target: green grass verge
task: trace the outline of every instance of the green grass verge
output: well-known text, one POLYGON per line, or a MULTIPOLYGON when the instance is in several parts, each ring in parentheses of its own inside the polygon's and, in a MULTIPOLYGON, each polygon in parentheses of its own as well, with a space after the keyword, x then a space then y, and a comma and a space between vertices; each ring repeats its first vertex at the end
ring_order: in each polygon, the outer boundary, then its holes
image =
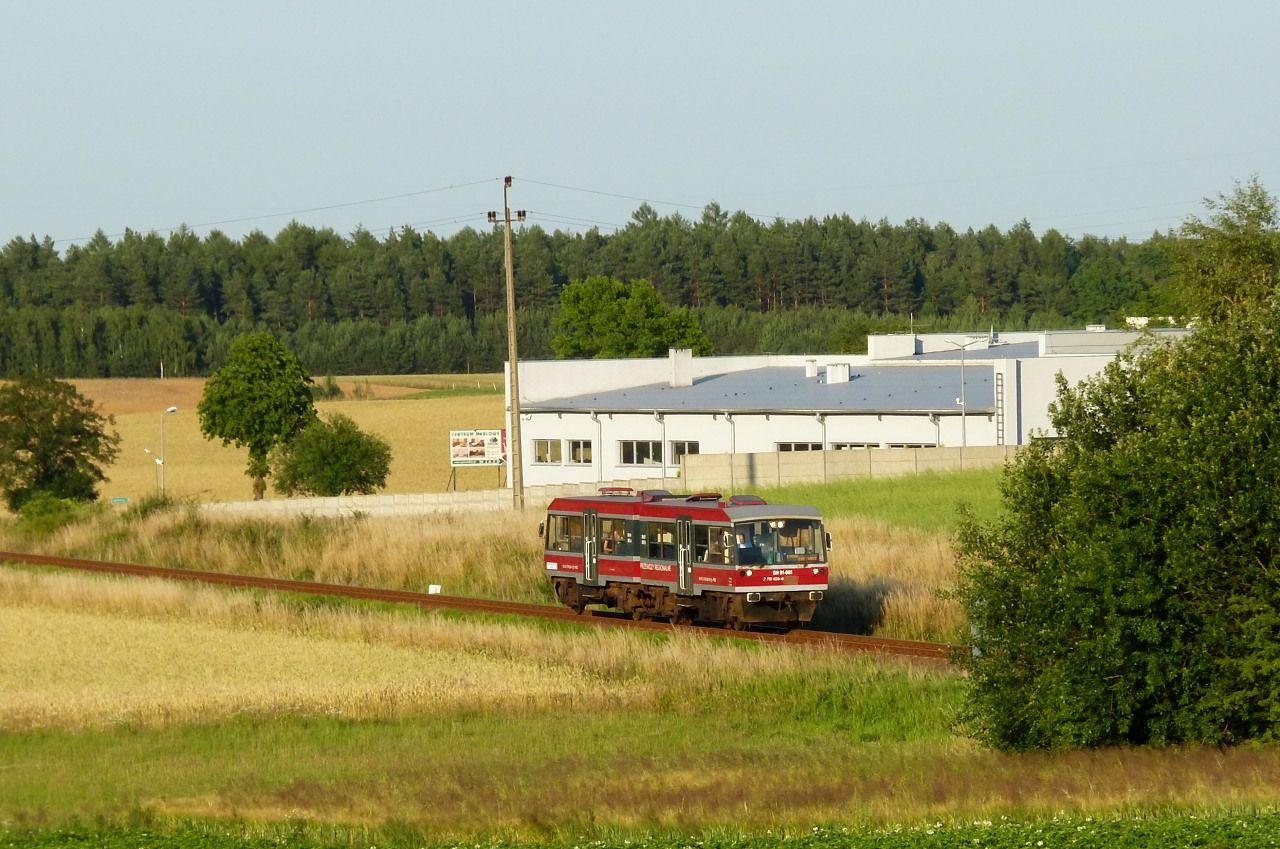
POLYGON ((694 837, 663 835, 587 841, 572 838, 535 843, 498 841, 473 842, 441 841, 403 824, 372 829, 322 827, 300 823, 274 826, 188 822, 159 827, 142 825, 109 829, 75 828, 34 831, 0 827, 0 845, 48 849, 55 847, 94 849, 279 849, 282 845, 302 849, 526 849, 531 846, 558 849, 630 849, 760 849, 783 846, 793 849, 943 849, 947 847, 985 847, 989 849, 1021 849, 1025 847, 1073 847, 1077 849, 1147 849, 1151 847, 1221 847, 1225 849, 1258 849, 1280 845, 1280 815, 1270 811, 1245 811, 1200 816, 1172 815, 1150 818, 1095 818, 1055 817, 1048 820, 983 822, 944 824, 883 830, 817 826, 798 833, 726 834, 711 833, 694 837))
POLYGON ((891 525, 933 532, 951 533, 958 524, 960 504, 966 505, 976 517, 984 521, 996 518, 1003 513, 999 487, 1004 469, 997 467, 960 472, 926 473, 886 478, 857 478, 819 484, 801 484, 761 490, 757 493, 771 502, 816 505, 827 519, 857 516, 879 520, 891 525))

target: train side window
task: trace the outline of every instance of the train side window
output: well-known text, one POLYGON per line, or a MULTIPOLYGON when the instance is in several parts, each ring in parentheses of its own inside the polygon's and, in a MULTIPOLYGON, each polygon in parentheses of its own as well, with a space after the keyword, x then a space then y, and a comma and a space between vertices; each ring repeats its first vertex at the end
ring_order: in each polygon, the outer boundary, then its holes
POLYGON ((719 526, 694 526, 694 556, 697 561, 712 563, 724 563, 729 562, 726 552, 730 545, 728 528, 719 526))
POLYGON ((618 518, 601 518, 601 552, 608 554, 620 555, 628 553, 626 534, 625 520, 618 518))
POLYGON ((648 558, 660 560, 676 560, 675 534, 675 522, 650 522, 645 524, 646 551, 648 558))

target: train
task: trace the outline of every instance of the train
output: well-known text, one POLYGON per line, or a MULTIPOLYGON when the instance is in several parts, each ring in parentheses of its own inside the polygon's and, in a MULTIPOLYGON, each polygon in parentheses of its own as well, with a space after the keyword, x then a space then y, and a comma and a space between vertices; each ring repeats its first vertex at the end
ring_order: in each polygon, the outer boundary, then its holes
POLYGON ((551 502, 539 531, 543 539, 545 570, 559 602, 581 614, 590 605, 603 605, 638 619, 665 620, 677 624, 708 623, 740 631, 756 624, 792 628, 809 623, 828 588, 830 539, 818 509, 808 506, 769 503, 752 495, 723 496, 715 491, 676 496, 668 491, 605 487, 596 495, 558 497, 551 502))

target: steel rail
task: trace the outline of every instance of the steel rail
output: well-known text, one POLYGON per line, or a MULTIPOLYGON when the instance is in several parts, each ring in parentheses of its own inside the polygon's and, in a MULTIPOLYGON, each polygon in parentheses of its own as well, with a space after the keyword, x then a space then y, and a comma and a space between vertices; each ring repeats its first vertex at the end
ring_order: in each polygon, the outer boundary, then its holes
POLYGON ((618 627, 711 637, 727 637, 765 642, 777 642, 847 652, 872 653, 946 664, 956 648, 947 644, 880 638, 823 631, 795 630, 785 633, 758 631, 732 631, 719 628, 685 626, 653 621, 635 621, 623 615, 599 611, 577 614, 562 606, 501 601, 398 590, 384 589, 209 571, 0 551, 0 561, 33 566, 48 566, 107 574, 192 582, 238 588, 338 597, 360 600, 412 605, 422 608, 529 617, 578 623, 600 627, 618 627))

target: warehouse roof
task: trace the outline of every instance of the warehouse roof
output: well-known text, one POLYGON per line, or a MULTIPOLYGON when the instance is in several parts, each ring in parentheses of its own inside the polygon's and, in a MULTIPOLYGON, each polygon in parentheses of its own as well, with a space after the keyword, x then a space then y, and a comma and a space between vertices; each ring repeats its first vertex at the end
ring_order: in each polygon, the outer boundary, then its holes
MULTIPOLYGON (((696 378, 691 386, 675 387, 665 384, 653 384, 524 403, 520 407, 527 412, 621 412, 636 411, 674 413, 757 412, 786 413, 916 413, 927 412, 960 413, 961 368, 957 365, 860 367, 852 370, 848 381, 827 382, 827 373, 808 378, 801 367, 769 367, 696 378)), ((964 369, 966 407, 971 413, 986 413, 994 410, 993 373, 990 367, 981 365, 964 369)))

